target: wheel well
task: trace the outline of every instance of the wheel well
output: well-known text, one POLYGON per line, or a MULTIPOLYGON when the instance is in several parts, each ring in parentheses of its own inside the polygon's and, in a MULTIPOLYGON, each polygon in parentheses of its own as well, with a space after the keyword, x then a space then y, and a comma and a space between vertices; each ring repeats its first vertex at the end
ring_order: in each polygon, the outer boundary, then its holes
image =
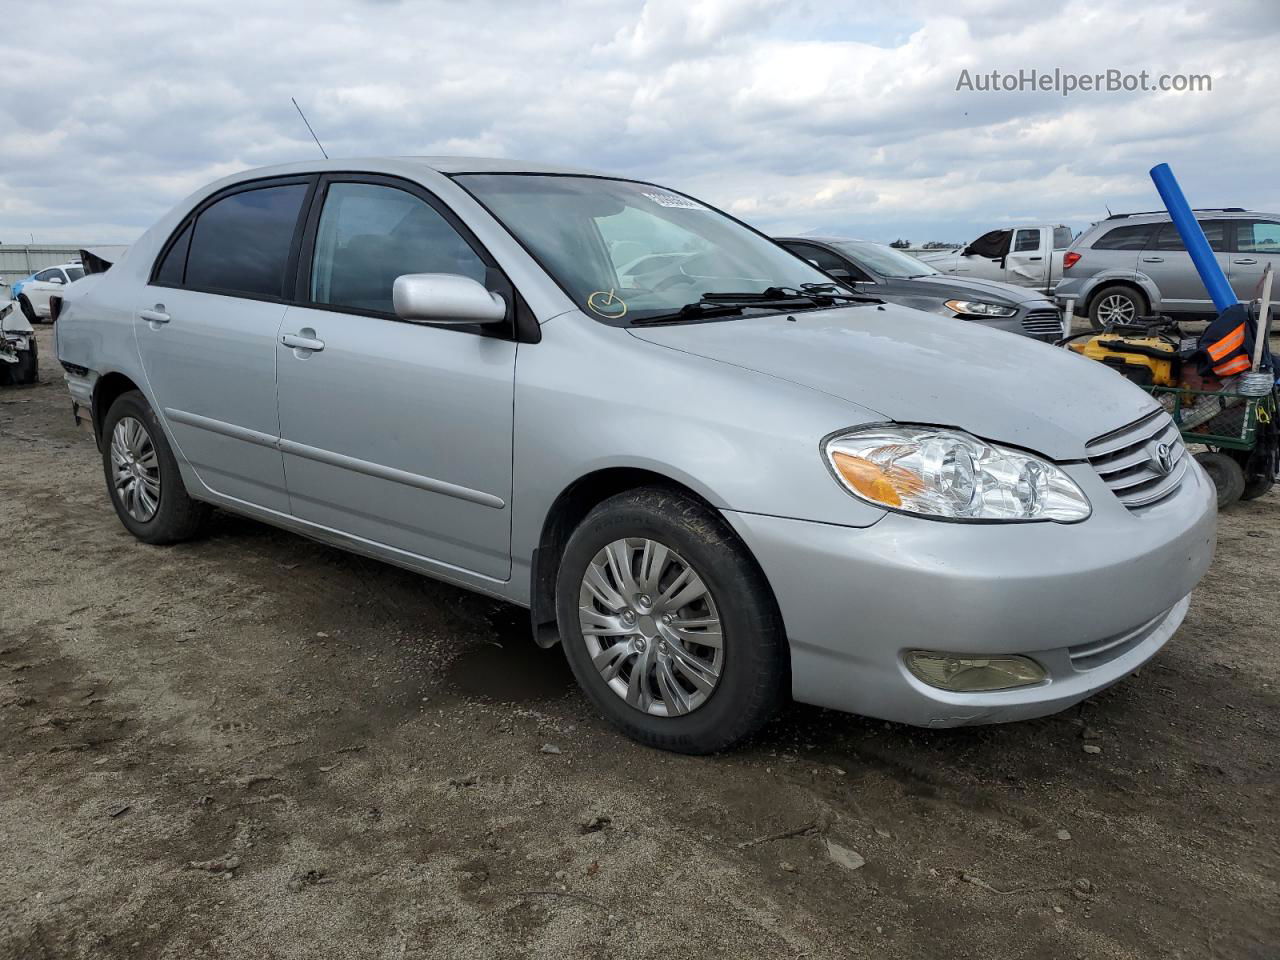
MULTIPOLYGON (((559 641, 555 600, 555 586, 561 558, 572 533, 595 506, 614 495, 640 487, 662 487, 682 494, 702 504, 718 516, 720 512, 703 497, 689 487, 659 473, 638 468, 610 468, 589 474, 575 481, 559 495, 548 512, 539 542, 532 558, 530 608, 534 637, 540 646, 549 647, 559 641)), ((725 522, 725 530, 737 540, 736 532, 725 522)))
POLYGON ((116 399, 124 393, 139 389, 136 384, 125 375, 118 373, 109 373, 99 378, 94 387, 91 407, 91 411, 95 440, 101 449, 102 428, 107 412, 116 399))
POLYGON ((1095 301, 1102 292, 1111 287, 1124 287, 1134 292, 1145 306, 1148 312, 1151 308, 1151 299, 1139 283, 1127 280, 1102 281, 1090 294, 1085 310, 1087 315, 1091 311, 1095 301))

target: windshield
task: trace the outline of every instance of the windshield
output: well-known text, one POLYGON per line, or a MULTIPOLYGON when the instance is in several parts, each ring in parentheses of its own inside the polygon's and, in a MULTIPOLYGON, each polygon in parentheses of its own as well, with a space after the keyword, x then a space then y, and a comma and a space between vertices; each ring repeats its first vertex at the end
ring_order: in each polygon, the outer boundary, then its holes
POLYGON ((940 272, 924 262, 890 247, 866 241, 835 241, 832 245, 852 258, 860 265, 887 279, 900 279, 931 275, 940 272))
POLYGON ((800 288, 805 284, 832 285, 829 277, 768 239, 700 203, 658 187, 633 182, 589 177, 510 174, 465 174, 454 178, 483 204, 523 243, 559 284, 586 312, 610 321, 627 322, 671 314, 709 294, 762 293, 771 288, 800 288))

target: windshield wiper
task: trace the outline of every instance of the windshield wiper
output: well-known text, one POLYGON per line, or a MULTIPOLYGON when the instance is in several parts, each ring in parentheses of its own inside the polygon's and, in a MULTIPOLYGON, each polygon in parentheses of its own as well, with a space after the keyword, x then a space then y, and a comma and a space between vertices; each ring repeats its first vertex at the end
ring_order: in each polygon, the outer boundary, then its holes
POLYGON ((836 284, 810 283, 800 288, 771 287, 758 291, 704 293, 698 301, 686 304, 674 312, 639 318, 631 321, 633 326, 678 322, 706 317, 740 314, 747 308, 794 310, 798 306, 816 308, 830 306, 838 301, 857 302, 882 302, 873 298, 839 291, 836 284))

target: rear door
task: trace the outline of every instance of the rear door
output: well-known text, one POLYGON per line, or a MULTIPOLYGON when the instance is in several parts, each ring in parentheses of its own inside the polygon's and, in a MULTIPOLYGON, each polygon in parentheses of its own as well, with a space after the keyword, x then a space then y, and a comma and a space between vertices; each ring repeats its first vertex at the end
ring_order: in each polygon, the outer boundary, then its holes
MULTIPOLYGON (((1139 257, 1138 269, 1150 277, 1160 290, 1162 309, 1174 312, 1197 313, 1216 313, 1216 310, 1175 226, 1169 221, 1158 226, 1139 257)), ((1200 220, 1200 225, 1225 276, 1230 268, 1228 249, 1230 245, 1229 220, 1200 220)))
POLYGON ((298 518, 399 553, 500 580, 509 578, 513 408, 516 344, 509 330, 406 322, 392 312, 392 285, 397 276, 415 273, 461 274, 486 284, 512 303, 510 287, 487 253, 441 202, 418 185, 383 177, 333 176, 322 178, 303 250, 297 299, 307 305, 290 307, 276 347, 281 441, 292 511, 298 518))
POLYGON ((1005 281, 1023 286, 1044 289, 1048 284, 1050 254, 1049 245, 1045 241, 1046 231, 1041 228, 1019 228, 1014 231, 1010 251, 1006 259, 1005 281))
POLYGON ((135 330, 143 366, 158 409, 182 455, 211 490, 234 500, 288 514, 282 457, 276 446, 279 434, 275 377, 276 343, 292 284, 310 177, 249 183, 207 201, 176 231, 155 266, 144 296, 136 306, 135 330))
MULTIPOLYGON (((1231 257, 1229 280, 1234 291, 1243 302, 1260 297, 1262 274, 1269 263, 1273 266, 1273 270, 1280 271, 1280 221, 1257 219, 1235 221, 1236 231, 1235 250, 1231 257)), ((1280 282, 1273 281, 1273 299, 1280 299, 1280 282)))

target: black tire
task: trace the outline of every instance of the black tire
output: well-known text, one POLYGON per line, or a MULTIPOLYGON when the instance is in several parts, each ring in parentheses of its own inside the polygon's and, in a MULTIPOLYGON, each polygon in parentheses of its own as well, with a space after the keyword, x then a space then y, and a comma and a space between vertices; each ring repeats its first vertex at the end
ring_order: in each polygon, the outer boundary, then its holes
POLYGON ((18 302, 21 310, 25 318, 32 324, 37 324, 42 322, 35 311, 28 298, 24 295, 20 294, 18 302))
POLYGON ((1102 313, 1111 298, 1121 298, 1128 301, 1132 307, 1132 313, 1127 317, 1131 321, 1148 313, 1148 307, 1144 296, 1131 287, 1123 284, 1115 284, 1103 287, 1090 298, 1088 314, 1091 326, 1095 330, 1103 330, 1102 313))
POLYGON ((785 633, 773 594, 757 564, 718 514, 684 494, 660 488, 640 488, 611 497, 592 510, 570 537, 557 574, 556 601, 558 624, 567 659, 582 689, 606 718, 628 736, 648 746, 688 754, 708 754, 726 749, 755 732, 775 714, 788 695, 789 661, 785 633), (655 716, 629 704, 611 688, 593 664, 579 621, 579 595, 589 564, 605 546, 623 538, 652 539, 676 552, 702 579, 717 607, 723 635, 723 655, 718 682, 699 706, 680 716, 655 716))
POLYGON ((38 344, 33 335, 29 342, 29 350, 22 355, 19 363, 14 369, 14 383, 29 385, 39 382, 38 344))
POLYGON ((110 499, 123 525, 140 541, 150 544, 170 544, 190 539, 198 534, 208 518, 210 507, 191 498, 187 493, 177 464, 162 428, 146 400, 140 391, 133 390, 120 395, 111 406, 104 419, 102 435, 102 454, 104 473, 110 499), (144 520, 132 516, 122 500, 113 480, 112 442, 116 426, 127 417, 131 417, 141 425, 154 450, 158 467, 160 488, 158 503, 152 515, 144 520))
POLYGON ((1217 492, 1217 503, 1220 510, 1238 501, 1245 491, 1246 483, 1244 471, 1236 460, 1222 452, 1204 452, 1196 454, 1195 458, 1205 470, 1213 482, 1217 492))
POLYGON ((1268 493, 1274 485, 1273 465, 1270 456, 1259 446, 1250 451, 1229 451, 1228 455, 1240 465, 1244 474, 1244 486, 1240 499, 1246 501, 1257 499, 1268 493))

